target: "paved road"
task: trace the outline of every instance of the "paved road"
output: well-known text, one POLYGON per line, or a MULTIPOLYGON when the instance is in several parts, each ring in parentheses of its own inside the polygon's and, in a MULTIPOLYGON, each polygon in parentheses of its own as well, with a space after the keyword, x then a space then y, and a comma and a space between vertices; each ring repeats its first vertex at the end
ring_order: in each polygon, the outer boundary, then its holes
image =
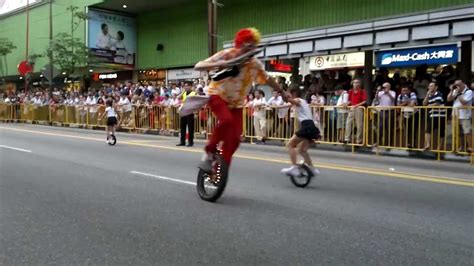
POLYGON ((231 178, 224 195, 218 203, 212 204, 199 199, 192 184, 195 180, 197 162, 200 158, 201 142, 194 148, 175 148, 176 139, 152 136, 118 134, 119 144, 110 148, 104 143, 103 132, 0 123, 0 265, 151 265, 313 265, 317 264, 386 265, 396 264, 429 265, 474 265, 474 186, 471 166, 464 164, 312 151, 312 155, 321 167, 321 176, 306 189, 297 189, 278 171, 285 166, 287 158, 282 148, 243 145, 231 169, 231 178), (134 173, 130 171, 183 180, 188 182, 174 182, 134 173))

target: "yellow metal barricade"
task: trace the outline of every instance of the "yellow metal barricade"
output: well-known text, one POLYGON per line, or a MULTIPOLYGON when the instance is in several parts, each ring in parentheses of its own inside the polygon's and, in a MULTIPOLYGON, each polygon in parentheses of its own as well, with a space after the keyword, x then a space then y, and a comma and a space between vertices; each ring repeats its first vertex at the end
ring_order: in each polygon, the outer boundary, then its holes
POLYGON ((95 114, 96 118, 94 126, 101 126, 106 127, 107 125, 107 115, 105 115, 103 119, 98 119, 100 118, 104 115, 106 107, 105 105, 97 105, 96 108, 97 113, 95 114))
POLYGON ((129 108, 126 106, 117 106, 116 109, 118 113, 119 118, 118 125, 121 128, 130 129, 134 129, 135 127, 135 121, 134 117, 135 115, 133 106, 129 106, 131 107, 129 108))
MULTIPOLYGON (((254 108, 252 107, 245 107, 243 110, 243 135, 246 137, 250 138, 251 143, 252 142, 256 139, 261 141, 264 136, 262 135, 264 134, 257 134, 257 132, 260 132, 264 130, 259 131, 259 126, 255 127, 255 121, 259 119, 254 117, 254 108)), ((264 122, 265 127, 266 126, 266 122, 264 122)))
POLYGON ((50 112, 50 122, 59 123, 65 123, 66 117, 66 106, 62 105, 51 105, 49 106, 50 112))
POLYGON ((70 105, 66 105, 65 108, 65 112, 64 117, 65 115, 64 123, 69 124, 76 124, 76 110, 75 106, 70 105))
POLYGON ((18 108, 20 108, 19 115, 19 120, 22 121, 32 121, 34 120, 34 116, 35 106, 34 106, 30 104, 22 104, 17 107, 18 108))
POLYGON ((157 105, 153 105, 152 108, 152 119, 151 117, 152 121, 153 119, 152 128, 160 131, 164 131, 165 130, 166 120, 166 115, 164 109, 164 107, 157 105))
POLYGON ((18 104, 2 103, 0 105, 0 120, 13 120, 18 119, 17 117, 18 109, 22 107, 18 104))
MULTIPOLYGON (((366 120, 364 107, 360 107, 356 109, 348 107, 326 106, 311 106, 313 119, 315 125, 320 131, 321 138, 317 143, 332 144, 344 144, 352 146, 362 146, 364 143, 364 132, 366 120), (351 116, 351 122, 348 122, 349 114, 354 113, 351 116)), ((297 123, 298 127, 299 123, 297 123)))
MULTIPOLYGON (((460 155, 471 156, 471 162, 474 158, 472 151, 474 140, 472 130, 474 123, 472 116, 474 107, 462 107, 456 108, 441 106, 408 107, 404 106, 385 107, 375 106, 367 108, 361 107, 311 106, 314 124, 321 132, 321 139, 317 142, 329 144, 346 144, 353 147, 366 145, 379 148, 418 151, 430 151, 438 154, 438 160, 441 154, 454 152, 460 155)), ((72 106, 60 105, 46 105, 18 104, 0 103, 0 120, 46 121, 50 122, 96 126, 106 126, 106 119, 98 119, 105 111, 105 106, 101 105, 93 106, 76 105, 72 106)), ((263 110, 255 110, 250 107, 243 108, 243 135, 253 140, 273 139, 285 141, 289 139, 299 127, 298 117, 289 106, 268 107, 263 110)), ((119 111, 121 127, 158 130, 172 132, 179 132, 180 126, 180 119, 177 107, 133 105, 130 112, 119 111)), ((211 134, 218 121, 209 108, 205 107, 195 114, 195 134, 211 134)))
POLYGON ((195 130, 196 134, 204 135, 207 137, 208 134, 212 133, 213 128, 212 118, 213 120, 213 115, 209 107, 202 107, 195 115, 195 130))
POLYGON ((33 113, 33 118, 32 120, 39 122, 49 122, 50 120, 51 115, 49 105, 33 105, 31 106, 33 113))
POLYGON ((79 104, 74 106, 75 120, 75 124, 83 126, 87 125, 88 121, 88 114, 87 107, 79 104))
POLYGON ((107 121, 99 121, 100 115, 100 114, 104 112, 105 108, 105 106, 101 105, 88 105, 90 106, 86 106, 82 107, 86 110, 86 124, 88 127, 92 127, 100 125, 105 125, 107 121))
POLYGON ((4 103, 0 103, 0 120, 2 121, 9 120, 9 113, 12 113, 7 110, 11 108, 9 104, 4 103))
POLYGON ((370 125, 367 136, 368 144, 374 147, 389 149, 414 150, 423 151, 431 151, 438 154, 438 158, 441 153, 454 152, 454 125, 450 119, 451 107, 440 106, 408 107, 403 106, 385 107, 372 106, 368 108, 369 120, 370 125))
POLYGON ((341 124, 342 130, 340 130, 340 138, 338 141, 342 140, 344 144, 352 146, 365 146, 365 138, 367 130, 367 113, 366 108, 362 106, 356 107, 349 106, 351 107, 339 107, 335 110, 341 112, 348 111, 341 114, 342 123, 341 124))
POLYGON ((8 104, 7 111, 7 116, 9 120, 20 120, 21 118, 21 105, 19 104, 8 104))
POLYGON ((289 124, 290 120, 290 111, 289 113, 290 107, 288 106, 279 106, 277 107, 267 107, 265 111, 265 118, 258 114, 257 116, 253 117, 255 136, 250 136, 259 139, 287 140, 291 137, 289 124))
POLYGON ((150 105, 143 104, 139 105, 132 105, 132 112, 131 117, 133 117, 134 122, 133 124, 134 128, 142 129, 163 130, 165 129, 166 122, 166 114, 164 108, 160 106, 154 105, 150 105))
POLYGON ((179 132, 180 130, 180 118, 178 110, 178 107, 169 107, 169 115, 167 123, 168 127, 168 130, 172 132, 179 132))
POLYGON ((459 107, 453 108, 452 119, 453 124, 454 146, 454 150, 456 154, 461 155, 467 156, 471 156, 471 164, 474 157, 474 135, 472 131, 474 127, 474 119, 472 119, 472 115, 474 112, 474 107, 469 107, 459 107))

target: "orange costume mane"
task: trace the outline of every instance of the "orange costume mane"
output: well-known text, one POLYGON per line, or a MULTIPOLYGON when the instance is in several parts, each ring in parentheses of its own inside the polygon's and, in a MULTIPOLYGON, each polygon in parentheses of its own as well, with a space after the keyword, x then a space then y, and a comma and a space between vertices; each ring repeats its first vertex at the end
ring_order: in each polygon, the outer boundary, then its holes
POLYGON ((236 48, 240 48, 243 44, 250 43, 257 45, 260 43, 261 39, 261 35, 259 31, 255 28, 245 28, 238 31, 235 37, 234 43, 236 48))

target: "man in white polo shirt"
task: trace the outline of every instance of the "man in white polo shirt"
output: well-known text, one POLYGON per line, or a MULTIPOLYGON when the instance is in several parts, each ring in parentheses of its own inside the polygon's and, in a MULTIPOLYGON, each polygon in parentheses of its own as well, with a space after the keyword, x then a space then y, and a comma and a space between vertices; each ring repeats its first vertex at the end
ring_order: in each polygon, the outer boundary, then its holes
POLYGON ((395 132, 395 109, 392 107, 395 106, 396 95, 395 91, 391 90, 391 85, 388 81, 382 85, 382 89, 378 91, 376 95, 379 104, 377 110, 379 111, 379 115, 378 126, 379 130, 378 134, 380 146, 392 146, 395 142, 394 136, 393 132, 395 132))
POLYGON ((254 99, 252 103, 252 106, 254 110, 253 114, 255 134, 257 138, 257 144, 264 144, 266 133, 266 109, 265 111, 266 102, 264 92, 261 90, 256 90, 254 93, 254 99))
POLYGON ((465 83, 461 80, 456 80, 454 84, 450 88, 450 92, 448 95, 448 101, 454 101, 453 107, 454 109, 453 115, 459 122, 459 131, 460 143, 459 147, 457 151, 460 152, 466 151, 471 154, 472 150, 472 140, 471 136, 472 126, 472 98, 473 93, 465 83))
POLYGON ((88 112, 89 116, 88 123, 89 124, 95 125, 97 122, 97 99, 94 94, 95 93, 89 92, 88 95, 87 100, 86 98, 85 104, 88 108, 88 112))
POLYGON ((128 98, 126 93, 124 92, 122 92, 120 99, 118 103, 118 104, 121 108, 122 115, 119 123, 119 127, 122 123, 125 123, 126 127, 129 123, 130 117, 132 110, 132 106, 130 101, 128 98))

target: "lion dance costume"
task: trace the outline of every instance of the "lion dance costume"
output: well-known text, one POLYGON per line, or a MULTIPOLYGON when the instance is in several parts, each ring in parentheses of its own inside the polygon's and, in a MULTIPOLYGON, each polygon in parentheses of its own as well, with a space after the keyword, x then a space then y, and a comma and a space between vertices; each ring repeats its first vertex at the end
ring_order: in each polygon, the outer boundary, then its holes
MULTIPOLYGON (((255 58, 251 58, 240 67, 238 75, 217 81, 212 81, 209 85, 208 93, 210 97, 208 104, 211 110, 217 117, 218 123, 205 149, 206 153, 214 153, 219 143, 223 141, 222 147, 224 160, 230 165, 233 155, 239 146, 243 128, 243 107, 246 96, 250 91, 253 83, 266 84, 268 77, 261 62, 255 58)), ((234 47, 219 52, 206 60, 206 62, 214 62, 233 59, 241 54, 240 49, 250 44, 256 46, 260 43, 261 37, 259 31, 254 28, 245 28, 237 32, 234 42, 234 47)))

